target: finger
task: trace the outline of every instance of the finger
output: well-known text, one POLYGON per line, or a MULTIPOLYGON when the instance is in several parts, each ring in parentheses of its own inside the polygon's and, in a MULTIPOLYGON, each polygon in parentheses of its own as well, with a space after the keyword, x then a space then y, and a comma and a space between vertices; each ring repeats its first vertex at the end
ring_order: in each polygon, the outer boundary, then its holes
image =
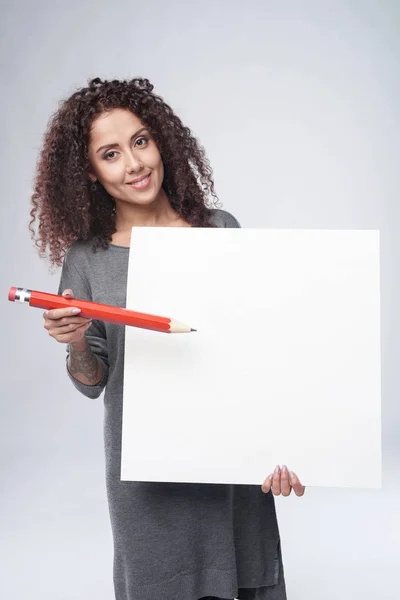
POLYGON ((265 480, 261 487, 261 488, 264 493, 268 493, 270 491, 272 483, 273 473, 271 473, 265 480))
POLYGON ((291 485, 289 479, 289 473, 287 468, 284 464, 281 471, 281 489, 282 495, 286 497, 290 495, 291 491, 291 485))
POLYGON ((91 322, 91 319, 78 316, 73 317, 69 316, 67 317, 63 317, 57 320, 45 318, 44 327, 45 329, 49 329, 56 330, 62 327, 69 327, 70 325, 79 326, 91 322))
POLYGON ((53 321, 52 322, 54 327, 65 326, 66 326, 70 324, 82 325, 92 320, 90 318, 82 317, 78 315, 74 316, 69 316, 63 317, 57 320, 57 322, 53 321))
POLYGON ((88 324, 83 325, 75 330, 75 331, 62 334, 57 334, 52 336, 57 341, 61 343, 72 343, 80 340, 84 338, 84 335, 87 329, 89 329, 91 324, 87 323, 88 324))
POLYGON ((69 316, 73 316, 79 314, 82 310, 76 307, 66 307, 68 308, 53 309, 46 311, 45 316, 46 319, 58 319, 69 316))
POLYGON ((280 478, 281 474, 280 473, 280 468, 278 464, 275 469, 273 474, 272 485, 272 491, 274 495, 280 495, 281 491, 281 485, 280 478))
POLYGON ((292 487, 294 491, 297 496, 303 496, 305 492, 305 486, 302 485, 297 476, 294 472, 290 471, 290 482, 292 487))
POLYGON ((64 325, 55 327, 51 325, 48 329, 49 333, 53 337, 70 333, 72 333, 75 331, 81 330, 83 327, 87 326, 88 329, 92 323, 91 321, 85 321, 83 322, 75 323, 71 323, 64 325))
POLYGON ((74 297, 73 291, 71 289, 67 289, 63 291, 62 295, 66 297, 74 297))

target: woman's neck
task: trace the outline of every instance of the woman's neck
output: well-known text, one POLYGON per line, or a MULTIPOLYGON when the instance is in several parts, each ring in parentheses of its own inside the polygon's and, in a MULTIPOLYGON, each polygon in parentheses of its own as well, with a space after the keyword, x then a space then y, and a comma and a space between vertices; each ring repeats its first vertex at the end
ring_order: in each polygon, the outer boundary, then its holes
POLYGON ((132 205, 125 202, 116 201, 116 233, 130 232, 133 227, 139 227, 146 226, 150 227, 157 226, 173 226, 183 220, 172 207, 163 189, 156 200, 148 205, 132 205))
POLYGON ((157 226, 170 227, 190 227, 191 225, 181 217, 171 206, 164 191, 164 198, 151 204, 146 206, 130 205, 124 202, 116 202, 116 230, 112 237, 112 244, 120 246, 129 247, 132 227, 153 227, 157 226))

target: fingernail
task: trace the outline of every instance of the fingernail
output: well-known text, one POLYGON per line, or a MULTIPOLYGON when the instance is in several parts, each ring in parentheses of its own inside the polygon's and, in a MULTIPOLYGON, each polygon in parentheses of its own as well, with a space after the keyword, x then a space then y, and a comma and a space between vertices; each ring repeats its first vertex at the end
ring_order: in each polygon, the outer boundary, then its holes
POLYGON ((294 479, 295 478, 295 474, 291 471, 289 472, 290 478, 290 479, 294 479))
POLYGON ((282 472, 283 470, 286 474, 287 471, 287 469, 286 465, 283 465, 282 468, 282 472))
POLYGON ((280 469, 280 467, 281 466, 277 465, 274 471, 275 474, 279 473, 280 469))
POLYGON ((73 313, 71 314, 75 314, 74 315, 79 313, 80 311, 81 313, 81 309, 77 308, 73 308, 71 312, 73 313))

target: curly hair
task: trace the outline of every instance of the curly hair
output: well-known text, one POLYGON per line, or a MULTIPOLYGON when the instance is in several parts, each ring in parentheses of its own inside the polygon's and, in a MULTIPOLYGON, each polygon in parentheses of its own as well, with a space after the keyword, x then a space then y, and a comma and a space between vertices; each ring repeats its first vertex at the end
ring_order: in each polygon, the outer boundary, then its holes
POLYGON ((161 97, 153 93, 154 86, 147 79, 137 78, 125 81, 107 81, 96 78, 88 81, 88 86, 79 90, 61 103, 49 122, 37 166, 29 227, 33 239, 41 257, 49 250, 49 260, 54 265, 60 266, 67 249, 76 240, 93 240, 93 251, 100 247, 107 248, 115 231, 115 202, 101 184, 93 191, 88 175, 90 167, 88 156, 90 129, 95 118, 102 113, 117 108, 128 109, 138 117, 148 129, 160 152, 164 167, 163 187, 171 205, 180 216, 196 227, 210 227, 211 208, 218 200, 214 188, 211 169, 203 148, 170 107, 161 97), (34 219, 38 219, 37 233, 33 228, 34 219))

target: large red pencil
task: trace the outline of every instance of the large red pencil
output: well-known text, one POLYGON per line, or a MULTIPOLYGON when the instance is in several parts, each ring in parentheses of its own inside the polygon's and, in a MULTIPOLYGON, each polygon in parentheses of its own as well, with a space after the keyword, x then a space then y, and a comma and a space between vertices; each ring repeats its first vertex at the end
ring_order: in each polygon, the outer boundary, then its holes
POLYGON ((75 298, 65 298, 64 296, 31 290, 24 288, 11 287, 8 296, 9 301, 25 303, 30 306, 47 310, 59 308, 75 307, 81 309, 79 315, 85 318, 111 322, 117 324, 125 325, 167 333, 186 333, 196 330, 171 318, 151 315, 113 306, 75 298))

